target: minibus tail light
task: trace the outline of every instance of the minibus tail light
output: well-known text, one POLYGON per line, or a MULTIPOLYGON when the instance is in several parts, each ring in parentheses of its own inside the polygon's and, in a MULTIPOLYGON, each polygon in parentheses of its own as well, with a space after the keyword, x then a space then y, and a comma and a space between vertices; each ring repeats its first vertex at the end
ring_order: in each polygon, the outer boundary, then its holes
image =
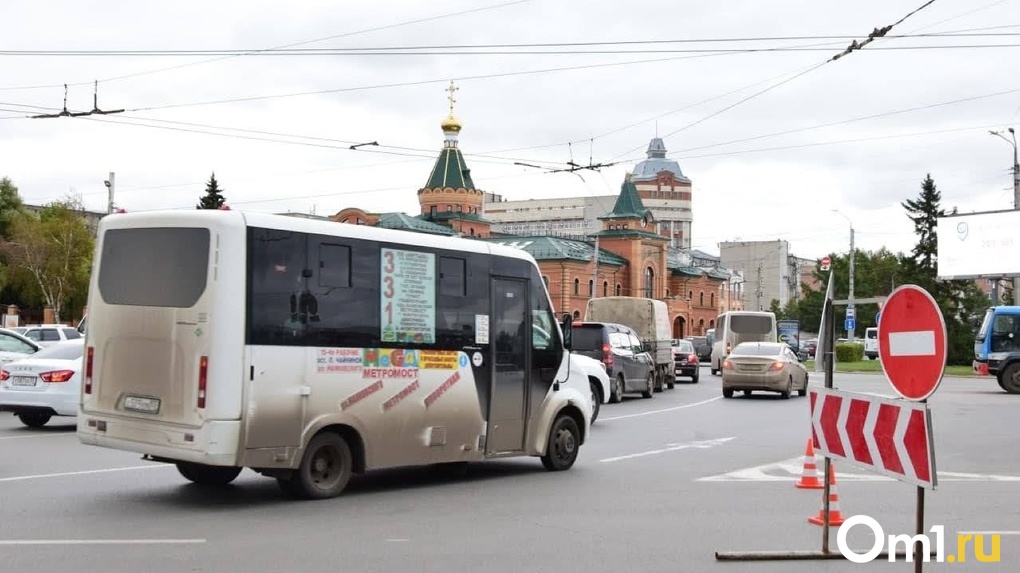
POLYGON ((94 348, 90 346, 86 350, 85 374, 84 394, 92 394, 93 372, 94 348))
POLYGON ((204 409, 206 406, 207 379, 208 367, 208 359, 206 356, 202 356, 200 360, 199 369, 197 407, 204 409))

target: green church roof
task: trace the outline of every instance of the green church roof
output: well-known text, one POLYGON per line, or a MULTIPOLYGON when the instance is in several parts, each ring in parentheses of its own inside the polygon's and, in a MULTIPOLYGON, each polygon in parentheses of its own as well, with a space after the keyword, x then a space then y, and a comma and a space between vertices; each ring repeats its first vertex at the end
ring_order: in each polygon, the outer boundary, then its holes
POLYGON ((647 209, 645 208, 634 183, 629 178, 622 184, 620 193, 612 211, 598 218, 601 220, 618 219, 623 218, 644 219, 648 213, 647 209))
POLYGON ((411 216, 404 213, 381 213, 379 217, 378 227, 391 229, 411 231, 443 235, 457 235, 456 231, 448 227, 428 221, 416 216, 411 216))
POLYGON ((442 150, 436 162, 425 188, 431 189, 442 188, 453 188, 476 189, 470 175, 470 170, 466 165, 464 158, 459 148, 455 147, 447 147, 442 150))
MULTIPOLYGON (((485 239, 487 241, 524 250, 537 260, 563 260, 592 261, 595 250, 593 245, 587 242, 548 236, 518 236, 511 238, 506 237, 485 239)), ((622 266, 626 264, 626 259, 600 248, 598 258, 599 264, 622 266)))

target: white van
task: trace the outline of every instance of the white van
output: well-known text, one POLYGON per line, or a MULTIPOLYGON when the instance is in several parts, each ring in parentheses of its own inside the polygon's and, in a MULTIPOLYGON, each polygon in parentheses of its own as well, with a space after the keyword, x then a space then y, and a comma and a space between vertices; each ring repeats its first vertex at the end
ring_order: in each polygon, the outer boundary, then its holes
POLYGON ((878 339, 878 327, 870 327, 865 330, 864 345, 864 353, 867 358, 873 360, 877 358, 879 354, 878 339))
POLYGON ((719 315, 716 321, 710 366, 712 375, 720 373, 722 369, 722 364, 733 348, 742 342, 774 342, 778 341, 776 318, 774 313, 765 311, 731 311, 719 315))
POLYGON ((521 250, 479 241, 273 215, 214 210, 185 210, 114 215, 101 219, 89 294, 89 313, 77 435, 84 444, 141 453, 147 459, 174 464, 185 479, 206 485, 226 485, 245 467, 276 479, 285 491, 306 498, 334 497, 343 491, 353 473, 397 466, 464 463, 513 456, 536 456, 551 471, 569 470, 588 436, 592 414, 590 378, 568 351, 572 324, 568 316, 560 329, 535 260, 521 250))

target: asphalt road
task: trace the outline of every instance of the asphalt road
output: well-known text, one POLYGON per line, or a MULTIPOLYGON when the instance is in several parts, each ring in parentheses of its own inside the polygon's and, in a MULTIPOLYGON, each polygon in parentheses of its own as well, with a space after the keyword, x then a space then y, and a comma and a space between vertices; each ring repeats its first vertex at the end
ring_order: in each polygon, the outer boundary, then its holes
MULTIPOLYGON (((333 500, 300 502, 285 497, 273 481, 246 470, 229 488, 209 490, 188 483, 170 466, 142 462, 137 455, 80 445, 71 418, 54 420, 43 430, 28 430, 6 413, 0 419, 0 561, 6 571, 60 572, 293 571, 301 570, 438 572, 595 571, 675 572, 730 571, 913 571, 907 563, 826 561, 717 562, 715 552, 818 550, 822 542, 821 528, 806 521, 820 511, 821 491, 793 488, 810 431, 807 398, 784 400, 768 395, 722 399, 718 379, 704 370, 699 384, 681 384, 648 400, 638 398, 605 407, 575 467, 566 473, 547 473, 536 458, 475 464, 463 478, 442 477, 427 468, 377 472, 355 479, 344 496, 333 500)), ((993 381, 948 377, 932 399, 940 487, 926 494, 926 525, 945 524, 952 553, 957 531, 1003 531, 1000 564, 974 563, 973 548, 965 564, 924 564, 924 571, 1017 571, 1020 567, 1020 460, 1016 436, 1020 397, 1004 394, 993 381)), ((843 515, 867 514, 878 520, 889 534, 909 533, 914 527, 915 487, 837 464, 837 490, 843 515)), ((891 390, 882 376, 837 374, 836 387, 890 395, 891 390)), ((869 547, 871 540, 857 529, 849 536, 856 547, 869 547)), ((829 548, 837 551, 834 527, 829 548)))

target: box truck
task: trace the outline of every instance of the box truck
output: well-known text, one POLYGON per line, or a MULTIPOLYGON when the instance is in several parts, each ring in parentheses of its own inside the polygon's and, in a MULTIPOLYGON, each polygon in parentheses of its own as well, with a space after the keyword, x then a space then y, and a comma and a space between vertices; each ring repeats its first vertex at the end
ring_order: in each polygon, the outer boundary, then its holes
POLYGON ((671 324, 666 303, 658 300, 640 297, 612 296, 588 300, 585 317, 585 322, 603 322, 623 324, 635 330, 655 363, 655 391, 661 391, 665 388, 672 389, 676 383, 673 365, 671 324))

